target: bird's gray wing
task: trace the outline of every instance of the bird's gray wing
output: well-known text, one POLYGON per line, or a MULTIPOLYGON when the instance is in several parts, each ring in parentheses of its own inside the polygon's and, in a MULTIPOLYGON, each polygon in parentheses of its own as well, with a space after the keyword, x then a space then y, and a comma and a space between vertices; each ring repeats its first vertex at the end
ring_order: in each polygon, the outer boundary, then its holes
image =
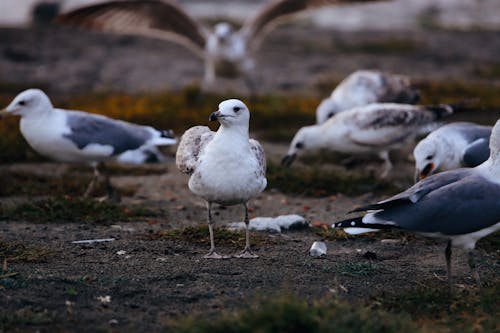
POLYGON ((66 121, 67 125, 70 129, 70 133, 64 134, 64 137, 73 142, 79 149, 83 149, 91 144, 105 145, 113 147, 113 151, 112 155, 120 154, 128 150, 133 150, 138 148, 145 144, 152 137, 152 133, 148 127, 133 124, 122 121, 112 119, 98 115, 75 111, 70 111, 66 113, 66 121))
POLYGON ((416 106, 404 104, 382 103, 376 103, 355 108, 338 115, 345 119, 349 117, 348 121, 352 128, 347 137, 353 142, 359 145, 374 147, 391 145, 400 142, 404 142, 407 138, 415 136, 421 129, 433 123, 444 115, 452 112, 448 106, 416 106))
POLYGON ((255 139, 250 139, 249 141, 251 149, 256 158, 259 163, 260 168, 259 171, 259 176, 264 177, 265 177, 266 171, 266 160, 265 153, 263 148, 258 141, 254 140, 255 139))
POLYGON ((182 135, 176 154, 176 164, 179 170, 182 172, 190 175, 195 171, 199 157, 207 143, 211 141, 215 133, 206 126, 196 126, 189 129, 182 135))
POLYGON ((114 1, 82 7, 59 16, 57 20, 59 23, 77 26, 108 32, 146 36, 152 38, 166 39, 181 43, 202 55, 204 50, 207 33, 204 27, 194 20, 178 5, 174 1, 166 0, 122 1, 114 1))
POLYGON ((488 227, 500 222, 500 184, 490 182, 477 174, 472 174, 460 180, 441 187, 431 192, 417 202, 387 208, 373 215, 378 221, 390 221, 404 229, 426 233, 438 233, 448 235, 455 235, 471 233, 488 227))
POLYGON ((474 167, 482 163, 487 160, 490 154, 489 143, 489 139, 484 138, 480 138, 468 146, 464 152, 462 159, 462 164, 466 167, 474 167))
POLYGON ((457 182, 473 173, 472 169, 458 169, 435 174, 420 181, 405 191, 398 194, 392 197, 374 204, 364 206, 354 209, 352 212, 387 209, 399 206, 404 206, 415 203, 419 201, 430 193, 450 184, 457 182))
POLYGON ((358 3, 378 1, 381 0, 274 0, 262 8, 257 15, 248 19, 244 24, 241 31, 250 43, 248 44, 258 44, 264 32, 269 30, 281 21, 303 11, 330 5, 343 4, 358 3))

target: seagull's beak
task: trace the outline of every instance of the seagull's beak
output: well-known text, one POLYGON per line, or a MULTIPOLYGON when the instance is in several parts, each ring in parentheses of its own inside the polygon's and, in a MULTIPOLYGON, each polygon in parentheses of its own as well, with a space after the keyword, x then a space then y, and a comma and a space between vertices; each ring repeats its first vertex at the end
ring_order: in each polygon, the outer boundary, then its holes
POLYGON ((216 121, 220 116, 220 111, 216 111, 218 112, 214 112, 210 114, 209 121, 216 121))
POLYGON ((296 157, 296 154, 289 154, 282 158, 281 165, 287 167, 288 167, 292 164, 296 157))
POLYGON ((416 171, 415 176, 415 182, 417 182, 423 179, 424 179, 430 175, 431 175, 435 168, 435 167, 434 163, 430 163, 426 165, 422 171, 421 172, 418 168, 416 171))

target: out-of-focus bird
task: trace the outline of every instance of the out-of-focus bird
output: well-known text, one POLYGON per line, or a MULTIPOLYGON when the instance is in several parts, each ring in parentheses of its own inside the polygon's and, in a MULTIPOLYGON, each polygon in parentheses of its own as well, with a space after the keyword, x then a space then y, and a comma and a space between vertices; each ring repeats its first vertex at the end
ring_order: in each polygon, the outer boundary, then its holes
POLYGON ((352 73, 339 83, 328 98, 322 100, 316 111, 317 124, 323 123, 337 113, 356 107, 366 105, 372 103, 391 103, 416 104, 419 99, 419 91, 411 85, 410 80, 407 76, 400 75, 374 70, 359 70, 352 73))
POLYGON ((432 132, 418 143, 414 149, 413 153, 415 160, 415 181, 422 179, 436 172, 450 170, 465 167, 474 167, 482 163, 488 159, 489 155, 489 140, 491 133, 492 127, 465 122, 458 122, 445 125, 432 132))
POLYGON ((386 177, 392 168, 392 164, 389 158, 389 151, 403 146, 430 127, 443 117, 452 114, 452 109, 448 106, 418 106, 402 104, 384 103, 374 103, 368 105, 354 108, 337 114, 326 122, 322 124, 303 127, 297 132, 291 143, 287 154, 282 160, 282 165, 289 166, 294 160, 297 155, 303 152, 323 149, 345 153, 358 154, 377 154, 384 162, 384 167, 380 174, 381 179, 386 177))
POLYGON ((213 203, 228 205, 243 204, 245 208, 246 244, 245 249, 236 257, 243 258, 257 258, 250 250, 249 234, 248 201, 265 189, 267 182, 265 177, 266 163, 264 151, 260 144, 255 140, 249 138, 249 123, 250 113, 246 105, 239 100, 231 99, 219 103, 219 109, 210 115, 210 121, 218 120, 221 124, 216 133, 205 126, 192 127, 183 134, 176 155, 176 163, 180 171, 190 175, 189 184, 189 189, 194 193, 207 201, 208 219, 211 247, 205 258, 217 259, 226 258, 216 253, 213 232, 213 221, 211 211, 213 203))
POLYGON ((304 11, 329 5, 370 2, 379 0, 279 0, 271 1, 255 15, 248 18, 240 29, 236 30, 231 24, 224 22, 216 24, 213 29, 208 28, 195 20, 181 7, 175 1, 167 0, 122 1, 106 2, 80 8, 59 16, 58 21, 64 24, 69 24, 109 32, 138 35, 178 42, 188 47, 205 60, 205 72, 204 81, 208 84, 212 84, 217 76, 233 78, 243 76, 250 89, 254 89, 249 76, 254 67, 254 61, 251 54, 257 49, 265 33, 284 19, 304 11))
POLYGON ((480 284, 479 275, 476 268, 473 251, 478 240, 488 235, 500 230, 500 123, 498 120, 493 129, 490 141, 490 156, 485 162, 474 168, 457 169, 436 174, 422 180, 405 191, 381 202, 356 209, 352 212, 369 211, 366 215, 334 223, 332 227, 343 228, 347 232, 353 234, 391 228, 397 228, 418 233, 426 236, 447 239, 448 243, 445 252, 448 280, 451 284, 451 246, 460 247, 469 251, 469 264, 478 285, 480 284))
MULTIPOLYGON (((90 163, 94 169, 94 176, 86 191, 84 196, 90 195, 100 175, 99 169, 103 169, 103 162, 117 157, 122 154, 128 154, 135 155, 135 158, 125 157, 130 162, 141 163, 141 157, 145 151, 157 146, 174 145, 176 141, 171 130, 161 131, 149 126, 144 126, 113 119, 100 115, 77 111, 54 108, 48 96, 42 91, 38 89, 28 89, 17 95, 14 99, 0 114, 21 116, 20 131, 31 147, 40 154, 56 161, 76 163, 90 163)), ((107 174, 104 175, 110 199, 115 195, 107 174)))

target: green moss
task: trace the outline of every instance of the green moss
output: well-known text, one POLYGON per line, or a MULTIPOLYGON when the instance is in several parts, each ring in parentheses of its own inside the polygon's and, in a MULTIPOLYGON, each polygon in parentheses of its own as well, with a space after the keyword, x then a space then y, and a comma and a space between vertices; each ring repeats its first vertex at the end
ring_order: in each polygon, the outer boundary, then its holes
POLYGON ((391 184, 376 179, 372 176, 345 172, 322 169, 316 166, 308 167, 294 166, 290 168, 286 168, 272 162, 268 164, 266 177, 268 182, 267 189, 275 188, 286 194, 307 195, 305 196, 321 197, 341 193, 349 195, 356 195, 372 191, 383 193, 395 193, 398 189, 391 184))
POLYGON ((108 223, 120 221, 125 221, 153 216, 157 216, 158 213, 139 207, 122 207, 105 202, 100 202, 78 198, 63 198, 58 197, 48 199, 29 202, 11 207, 0 207, 0 220, 18 220, 43 223, 46 222, 74 222, 97 223, 108 223))

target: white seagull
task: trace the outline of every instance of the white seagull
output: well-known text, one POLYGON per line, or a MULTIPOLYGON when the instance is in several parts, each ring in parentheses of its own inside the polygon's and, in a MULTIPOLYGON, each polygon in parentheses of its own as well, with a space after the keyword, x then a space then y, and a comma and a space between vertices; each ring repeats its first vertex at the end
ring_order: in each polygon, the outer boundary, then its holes
POLYGON ((337 114, 326 122, 322 124, 303 127, 297 132, 291 143, 287 154, 282 161, 282 165, 289 166, 294 160, 297 154, 307 151, 323 149, 345 153, 358 154, 377 154, 384 162, 384 168, 379 177, 385 178, 393 167, 389 157, 389 151, 403 146, 434 124, 442 117, 452 113, 451 107, 445 105, 441 106, 418 106, 402 104, 384 103, 374 103, 368 105, 354 108, 337 114))
POLYGON ((267 182, 265 177, 266 163, 264 151, 261 145, 255 140, 249 138, 249 123, 250 113, 246 105, 239 100, 232 99, 220 102, 218 111, 211 114, 209 120, 213 121, 218 120, 221 124, 216 133, 205 126, 192 127, 183 134, 176 155, 176 164, 180 171, 190 175, 188 187, 191 191, 207 201, 208 219, 211 247, 205 258, 220 259, 225 257, 216 253, 213 232, 213 221, 211 213, 212 203, 227 205, 243 204, 245 208, 246 244, 244 250, 235 257, 244 258, 258 258, 250 251, 249 232, 249 223, 247 202, 265 189, 267 182))
POLYGON ((436 172, 450 170, 465 167, 474 167, 484 162, 489 156, 489 140, 492 128, 491 126, 484 126, 473 123, 465 122, 458 122, 445 125, 432 132, 418 143, 414 149, 413 153, 415 160, 415 181, 420 180, 436 172))
POLYGON ((219 23, 212 29, 206 27, 194 19, 181 7, 175 1, 167 0, 145 0, 143 1, 111 1, 94 5, 83 7, 62 15, 58 19, 59 23, 75 25, 108 32, 137 35, 167 40, 180 43, 192 50, 205 61, 205 72, 204 81, 208 84, 212 84, 217 76, 233 78, 243 76, 250 88, 254 88, 248 76, 254 67, 254 61, 251 54, 256 51, 265 33, 286 18, 303 11, 328 5, 367 2, 377 0, 279 0, 271 1, 255 15, 248 18, 240 29, 236 30, 231 24, 224 22, 219 23))
POLYGON ((392 103, 415 104, 419 101, 419 91, 411 85, 410 80, 407 76, 400 75, 374 70, 359 70, 352 73, 342 81, 341 81, 328 98, 322 100, 316 110, 317 125, 323 123, 337 113, 356 107, 366 105, 372 103, 392 103))
MULTIPOLYGON (((171 130, 160 131, 148 126, 143 126, 113 119, 100 115, 77 111, 54 108, 48 96, 42 91, 38 89, 29 89, 18 94, 10 104, 0 112, 1 115, 11 115, 20 116, 20 131, 30 146, 38 153, 51 159, 62 162, 83 163, 90 163, 94 169, 94 176, 85 193, 84 197, 90 195, 96 182, 100 175, 99 168, 103 168, 102 162, 112 159, 122 154, 131 154, 122 158, 139 163, 141 156, 147 156, 147 151, 151 151, 151 147, 169 145, 174 145, 176 141, 171 130)), ((106 173, 105 178, 109 197, 113 196, 114 192, 106 173)))
POLYGON ((480 280, 475 267, 473 251, 478 240, 500 229, 500 121, 497 121, 493 129, 490 141, 490 147, 491 155, 484 163, 474 168, 457 169, 436 174, 424 179, 405 191, 381 202, 359 208, 353 211, 368 211, 367 215, 334 223, 331 227, 339 227, 350 233, 356 233, 391 228, 397 228, 418 233, 427 236, 447 239, 448 243, 445 252, 448 280, 451 284, 451 246, 460 247, 469 251, 469 265, 479 286, 480 280))

